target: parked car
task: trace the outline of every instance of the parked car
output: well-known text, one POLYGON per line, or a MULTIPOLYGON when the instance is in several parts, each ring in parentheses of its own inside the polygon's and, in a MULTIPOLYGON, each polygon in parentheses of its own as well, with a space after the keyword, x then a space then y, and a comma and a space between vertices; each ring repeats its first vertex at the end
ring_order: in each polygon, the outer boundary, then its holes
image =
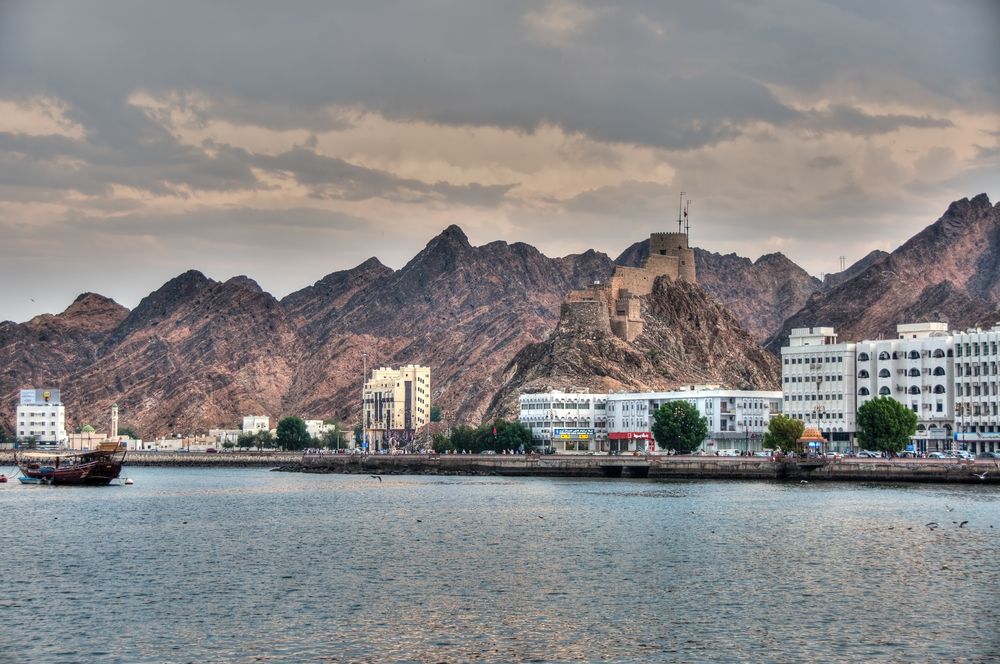
POLYGON ((861 450, 857 453, 857 457, 864 458, 880 458, 881 454, 877 452, 865 450, 861 450))
POLYGON ((208 454, 213 454, 218 453, 218 450, 215 448, 208 448, 204 451, 208 454))
POLYGON ((927 458, 932 459, 941 459, 950 458, 948 455, 942 452, 932 452, 927 455, 927 458))
POLYGON ((979 459, 1000 459, 1000 452, 982 452, 976 456, 979 459))
POLYGON ((972 453, 965 450, 958 450, 955 454, 956 457, 965 460, 970 460, 970 461, 975 459, 975 457, 972 453))

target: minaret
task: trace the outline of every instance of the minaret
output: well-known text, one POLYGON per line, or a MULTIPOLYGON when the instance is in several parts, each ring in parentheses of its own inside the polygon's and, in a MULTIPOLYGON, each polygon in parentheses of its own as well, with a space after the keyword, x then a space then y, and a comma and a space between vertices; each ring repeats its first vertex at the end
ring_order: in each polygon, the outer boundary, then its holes
POLYGON ((111 427, 110 438, 115 440, 118 436, 118 406, 116 402, 111 408, 111 427))

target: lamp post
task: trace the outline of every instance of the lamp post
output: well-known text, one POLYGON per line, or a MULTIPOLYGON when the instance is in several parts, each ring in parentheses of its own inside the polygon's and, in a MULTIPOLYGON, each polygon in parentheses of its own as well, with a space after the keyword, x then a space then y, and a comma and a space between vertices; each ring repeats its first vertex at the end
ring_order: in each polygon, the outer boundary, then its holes
POLYGON ((365 387, 367 380, 367 363, 368 355, 367 351, 362 353, 363 363, 363 371, 361 391, 361 413, 359 419, 361 423, 362 431, 362 449, 367 452, 368 450, 367 429, 365 419, 365 387))

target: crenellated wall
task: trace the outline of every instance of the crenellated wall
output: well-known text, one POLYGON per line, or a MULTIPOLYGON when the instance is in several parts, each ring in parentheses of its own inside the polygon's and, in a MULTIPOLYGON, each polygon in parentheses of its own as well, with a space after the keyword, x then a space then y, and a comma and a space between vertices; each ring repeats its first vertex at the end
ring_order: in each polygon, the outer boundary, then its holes
MULTIPOLYGON (((603 304, 605 317, 609 323, 609 330, 620 338, 631 342, 643 333, 644 327, 640 306, 640 297, 651 294, 656 277, 667 276, 673 279, 696 283, 694 251, 689 248, 687 235, 683 233, 653 233, 649 240, 649 254, 640 267, 616 266, 614 273, 607 284, 595 284, 585 289, 572 291, 566 298, 566 303, 598 302, 603 304)), ((581 312, 586 311, 589 317, 591 309, 581 308, 581 312)))

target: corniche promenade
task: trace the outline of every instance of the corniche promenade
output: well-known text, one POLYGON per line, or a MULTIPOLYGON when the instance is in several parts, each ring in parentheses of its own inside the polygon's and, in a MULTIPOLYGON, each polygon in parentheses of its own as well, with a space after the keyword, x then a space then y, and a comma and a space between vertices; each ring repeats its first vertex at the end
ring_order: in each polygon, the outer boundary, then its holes
MULTIPOLYGON (((125 466, 136 467, 267 468, 283 472, 389 475, 484 475, 533 477, 740 480, 889 482, 1000 484, 1000 463, 994 460, 963 461, 955 459, 870 459, 854 458, 811 460, 788 458, 642 455, 534 455, 438 454, 315 454, 295 452, 226 452, 215 454, 192 452, 131 452, 125 459, 125 466)), ((14 466, 14 452, 0 450, 0 467, 14 466)))

